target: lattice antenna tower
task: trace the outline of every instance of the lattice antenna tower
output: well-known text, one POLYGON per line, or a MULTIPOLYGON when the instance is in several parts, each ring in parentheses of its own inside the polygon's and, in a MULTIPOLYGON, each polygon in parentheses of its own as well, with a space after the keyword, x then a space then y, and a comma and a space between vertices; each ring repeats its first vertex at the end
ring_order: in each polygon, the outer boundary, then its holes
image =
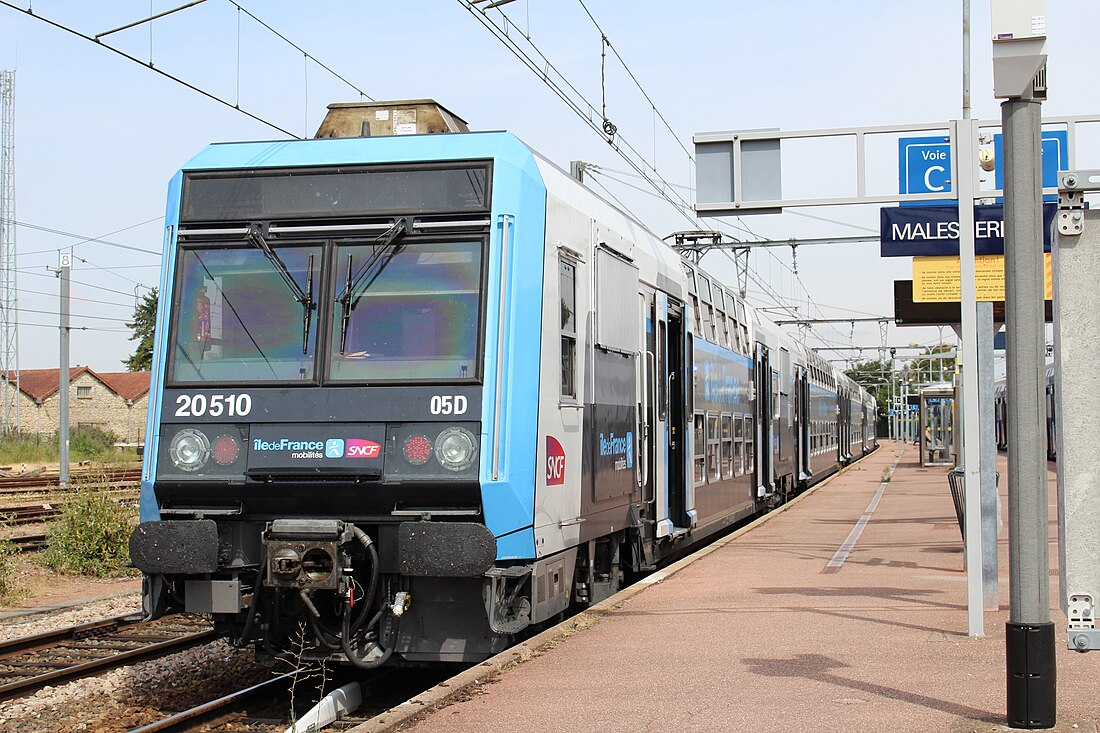
POLYGON ((0 159, 0 372, 1 380, 0 409, 3 413, 3 433, 17 432, 20 427, 20 413, 17 314, 14 161, 15 147, 14 88, 14 71, 0 71, 0 159))

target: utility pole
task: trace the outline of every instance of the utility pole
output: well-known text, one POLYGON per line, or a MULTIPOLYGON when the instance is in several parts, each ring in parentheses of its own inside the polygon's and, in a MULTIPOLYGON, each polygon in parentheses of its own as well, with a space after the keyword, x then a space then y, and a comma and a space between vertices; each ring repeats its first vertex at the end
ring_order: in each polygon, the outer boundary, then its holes
POLYGON ((59 266, 57 273, 60 280, 60 343, 59 396, 60 400, 59 451, 59 486, 66 489, 69 485, 70 456, 69 451, 69 410, 70 372, 69 368, 70 296, 70 273, 72 257, 71 252, 60 252, 59 257, 59 266))
POLYGON ((1002 126, 1004 145, 1006 355, 1008 404, 1008 486, 1010 617, 1006 625, 1007 719, 1013 728, 1046 728, 1056 725, 1056 673, 1053 624, 1049 612, 1048 491, 1045 433, 1045 344, 1043 231, 1042 227, 1041 102, 1046 92, 1046 0, 992 0, 992 26, 994 42, 994 96, 1002 99, 1002 126))
POLYGON ((0 158, 0 371, 3 375, 2 392, 1 396, 3 417, 2 433, 14 433, 20 429, 20 383, 18 359, 18 329, 16 271, 15 200, 14 161, 15 150, 14 85, 14 72, 3 70, 0 74, 0 158))

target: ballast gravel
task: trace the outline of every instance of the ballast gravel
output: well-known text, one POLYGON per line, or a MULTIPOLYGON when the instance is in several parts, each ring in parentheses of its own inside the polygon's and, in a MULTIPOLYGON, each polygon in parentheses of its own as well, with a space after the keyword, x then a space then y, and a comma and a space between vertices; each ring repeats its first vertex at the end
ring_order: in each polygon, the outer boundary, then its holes
MULTIPOLYGON (((269 678, 278 671, 255 662, 252 651, 235 649, 220 640, 209 644, 99 675, 44 689, 32 696, 0 702, 0 731, 7 733, 122 733, 269 678)), ((141 610, 138 595, 128 595, 58 612, 17 617, 0 623, 0 636, 8 639, 141 610)))

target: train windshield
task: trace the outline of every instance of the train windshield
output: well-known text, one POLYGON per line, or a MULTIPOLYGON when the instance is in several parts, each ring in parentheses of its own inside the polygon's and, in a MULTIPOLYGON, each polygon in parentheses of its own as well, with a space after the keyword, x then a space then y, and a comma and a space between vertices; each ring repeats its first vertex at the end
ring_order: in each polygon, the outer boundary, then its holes
POLYGON ((483 240, 463 241, 407 242, 398 238, 386 242, 337 246, 335 253, 337 296, 333 304, 328 379, 332 381, 378 382, 476 379, 479 348, 483 254, 483 240))
POLYGON ((313 380, 317 340, 316 295, 322 258, 320 245, 278 246, 269 253, 257 248, 186 249, 180 252, 176 299, 178 317, 171 337, 170 356, 171 380, 178 382, 232 382, 313 380))

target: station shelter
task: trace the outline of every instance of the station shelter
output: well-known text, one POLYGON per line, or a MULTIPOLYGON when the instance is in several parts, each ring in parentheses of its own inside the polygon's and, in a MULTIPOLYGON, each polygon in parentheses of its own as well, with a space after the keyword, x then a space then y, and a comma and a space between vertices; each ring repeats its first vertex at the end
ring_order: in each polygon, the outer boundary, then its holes
POLYGON ((920 457, 921 466, 955 465, 955 388, 949 382, 921 388, 919 395, 920 457))

